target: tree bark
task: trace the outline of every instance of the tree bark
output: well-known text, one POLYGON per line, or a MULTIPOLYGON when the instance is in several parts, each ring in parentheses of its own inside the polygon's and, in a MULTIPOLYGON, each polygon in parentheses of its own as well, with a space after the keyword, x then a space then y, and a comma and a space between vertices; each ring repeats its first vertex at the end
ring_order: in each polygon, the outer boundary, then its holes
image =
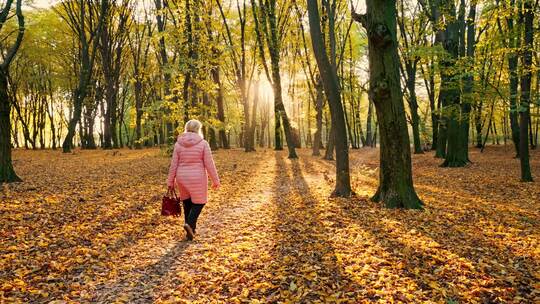
POLYGON ((8 88, 7 71, 3 69, 0 69, 0 183, 22 181, 15 172, 12 164, 11 147, 11 127, 10 118, 11 106, 7 92, 8 88))
POLYGON ((322 143, 322 137, 323 109, 324 95, 322 81, 319 80, 316 85, 316 103, 315 107, 316 113, 316 131, 314 135, 313 142, 312 156, 320 156, 320 150, 322 143))
POLYGON ((422 209, 422 203, 415 192, 413 184, 410 146, 400 81, 396 19, 397 15, 395 0, 367 0, 367 15, 359 15, 353 12, 353 18, 357 21, 361 22, 367 31, 369 49, 370 93, 376 109, 378 122, 380 130, 380 183, 377 191, 372 200, 385 203, 386 207, 393 208, 422 209))
POLYGON ((372 129, 373 105, 373 101, 371 97, 368 97, 368 110, 366 124, 366 146, 371 147, 373 146, 374 138, 373 132, 372 129))
MULTIPOLYGON (((8 92, 8 79, 9 67, 21 44, 24 35, 25 27, 25 23, 21 8, 22 0, 17 0, 16 5, 16 13, 18 25, 18 32, 16 40, 12 46, 8 50, 3 62, 0 65, 0 183, 18 182, 22 180, 16 174, 12 164, 11 143, 11 105, 8 92)), ((12 1, 8 1, 5 5, 0 15, 0 30, 5 23, 11 7, 12 1)))
POLYGON ((214 83, 217 85, 217 95, 216 99, 217 107, 217 117, 219 121, 220 121, 222 125, 219 129, 219 137, 222 148, 226 149, 230 149, 229 142, 224 128, 225 122, 224 100, 224 96, 223 85, 220 78, 220 67, 216 65, 211 71, 214 83))
POLYGON ((519 150, 521 174, 521 181, 526 182, 533 182, 529 160, 529 150, 528 133, 530 114, 531 87, 532 71, 531 73, 532 64, 532 51, 534 47, 534 35, 533 22, 534 18, 533 5, 531 0, 524 0, 523 14, 524 24, 524 50, 521 58, 523 70, 521 78, 520 115, 520 139, 519 150))
MULTIPOLYGON (((468 145, 463 146, 462 119, 466 119, 468 125, 468 117, 462 117, 461 101, 460 96, 459 85, 457 81, 456 61, 459 55, 459 31, 460 25, 458 20, 451 16, 456 16, 454 2, 449 2, 444 9, 449 19, 447 22, 442 43, 447 54, 441 60, 441 81, 440 96, 442 103, 443 127, 446 133, 446 151, 444 155, 445 160, 441 166, 446 167, 463 167, 469 162, 468 155, 468 145)), ((445 143, 438 141, 444 146, 445 143)))
POLYGON ((308 0, 308 9, 310 29, 313 48, 324 88, 325 93, 328 99, 331 113, 336 149, 336 184, 332 196, 347 197, 352 194, 350 182, 348 148, 346 123, 345 125, 344 114, 337 72, 330 62, 327 53, 322 35, 320 24, 319 8, 316 0, 308 0))

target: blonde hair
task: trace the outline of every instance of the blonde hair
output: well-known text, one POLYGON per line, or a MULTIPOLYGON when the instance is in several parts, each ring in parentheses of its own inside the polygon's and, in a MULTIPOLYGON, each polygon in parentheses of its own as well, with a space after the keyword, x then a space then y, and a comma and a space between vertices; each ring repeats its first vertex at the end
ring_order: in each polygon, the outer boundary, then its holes
POLYGON ((189 120, 185 125, 185 133, 191 132, 192 133, 196 133, 203 137, 202 130, 202 124, 200 121, 193 119, 191 120, 189 120))

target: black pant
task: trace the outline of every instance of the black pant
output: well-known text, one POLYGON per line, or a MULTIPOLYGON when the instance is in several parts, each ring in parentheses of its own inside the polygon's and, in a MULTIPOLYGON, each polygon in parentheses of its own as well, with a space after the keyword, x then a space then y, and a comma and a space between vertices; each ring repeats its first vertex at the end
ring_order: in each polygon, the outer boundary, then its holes
POLYGON ((195 233, 197 220, 204 206, 204 204, 194 204, 191 200, 191 198, 187 198, 189 199, 183 200, 184 213, 185 223, 189 224, 189 225, 195 233))

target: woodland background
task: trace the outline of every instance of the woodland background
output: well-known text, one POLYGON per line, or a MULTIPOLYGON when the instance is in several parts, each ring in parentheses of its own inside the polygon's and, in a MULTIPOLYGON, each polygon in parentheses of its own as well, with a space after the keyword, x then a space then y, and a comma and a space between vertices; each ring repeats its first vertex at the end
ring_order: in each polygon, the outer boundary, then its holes
POLYGON ((6 302, 193 303, 355 303, 377 301, 395 303, 537 303, 540 299, 540 187, 533 177, 539 170, 540 89, 539 48, 540 7, 538 0, 320 0, 66 0, 44 5, 42 1, 0 0, 0 259, 0 298, 6 302), (223 181, 223 189, 211 194, 196 242, 184 242, 178 220, 159 217, 159 208, 172 145, 188 119, 200 119, 223 181))
MULTIPOLYGON (((64 1, 49 8, 27 10, 24 41, 11 64, 8 79, 9 99, 13 108, 11 140, 15 148, 56 148, 64 144, 71 122, 71 144, 85 149, 152 146, 171 142, 172 133, 189 117, 204 121, 206 135, 213 148, 238 146, 247 148, 281 146, 283 134, 282 118, 275 120, 274 83, 272 52, 279 58, 280 92, 296 146, 324 147, 330 140, 331 118, 311 46, 305 3, 298 1, 164 1, 125 1, 110 1, 106 15, 100 20, 100 1, 64 1), (104 27, 95 38, 101 21, 104 27)), ((400 64, 400 74, 409 127, 415 153, 422 153, 423 148, 437 149, 440 125, 452 116, 470 123, 468 142, 481 149, 486 143, 507 144, 518 141, 522 97, 530 98, 528 137, 531 149, 537 147, 539 125, 538 86, 538 39, 528 38, 525 19, 531 12, 533 37, 538 34, 538 4, 533 1, 432 1, 396 1, 400 64), (452 102, 445 104, 445 85, 460 96, 458 116, 452 102), (451 27, 445 38, 440 35, 445 28, 433 20, 435 11, 451 27), (525 90, 530 90, 530 97, 522 95, 525 90)), ((365 4, 326 0, 321 8, 323 34, 329 56, 338 74, 350 148, 373 146, 377 140, 377 120, 372 101, 368 96, 367 39, 365 30, 351 18, 351 6, 363 9, 365 4)), ((16 38, 16 20, 14 16, 6 22, 2 46, 7 51, 16 38)), ((437 156, 444 157, 442 149, 437 156)))

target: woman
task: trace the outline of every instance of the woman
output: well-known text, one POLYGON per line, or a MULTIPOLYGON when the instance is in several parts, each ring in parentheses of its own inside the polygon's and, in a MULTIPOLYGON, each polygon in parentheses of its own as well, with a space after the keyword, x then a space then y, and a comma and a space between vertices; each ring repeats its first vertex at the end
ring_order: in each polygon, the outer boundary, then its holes
POLYGON ((179 136, 175 145, 167 181, 169 191, 174 191, 176 185, 179 190, 179 197, 183 202, 185 222, 184 227, 187 239, 192 240, 195 234, 197 220, 203 208, 207 201, 208 183, 207 171, 211 179, 213 188, 217 190, 220 186, 220 182, 209 145, 203 138, 201 130, 202 124, 197 120, 189 120, 185 126, 185 132, 179 136))

